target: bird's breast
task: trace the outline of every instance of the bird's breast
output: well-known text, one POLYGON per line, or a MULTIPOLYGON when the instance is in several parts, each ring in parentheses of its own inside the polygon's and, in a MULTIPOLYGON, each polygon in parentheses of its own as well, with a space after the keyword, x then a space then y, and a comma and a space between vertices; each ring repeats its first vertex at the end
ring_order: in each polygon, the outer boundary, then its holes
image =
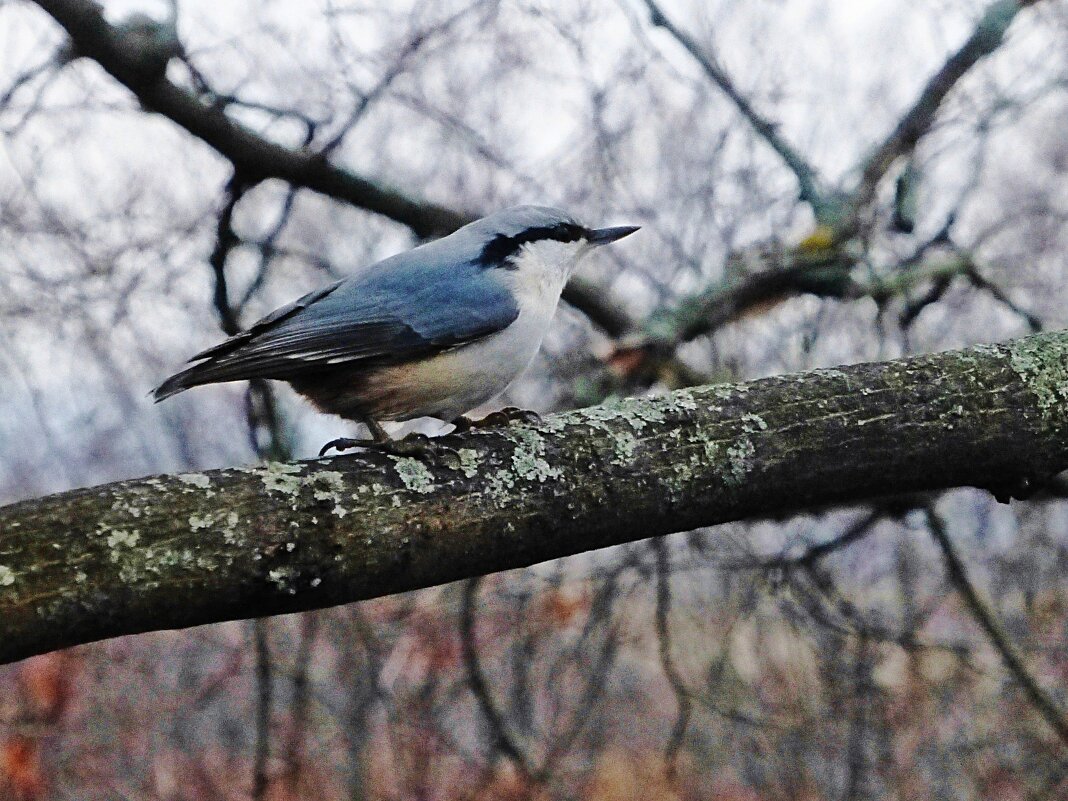
POLYGON ((358 383, 359 398, 352 398, 364 411, 381 420, 402 420, 425 416, 451 420, 483 404, 501 393, 527 367, 539 348, 551 316, 521 307, 520 314, 510 326, 481 340, 421 360, 375 368, 362 374, 358 383))

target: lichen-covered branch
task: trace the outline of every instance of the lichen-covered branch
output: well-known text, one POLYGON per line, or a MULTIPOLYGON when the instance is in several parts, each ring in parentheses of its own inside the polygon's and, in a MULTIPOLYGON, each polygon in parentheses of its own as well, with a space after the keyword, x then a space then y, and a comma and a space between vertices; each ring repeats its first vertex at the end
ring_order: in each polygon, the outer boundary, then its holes
POLYGON ((419 588, 695 527, 895 493, 963 486, 988 487, 1001 498, 1025 495, 1068 464, 1068 335, 1060 332, 957 352, 680 391, 657 399, 627 400, 548 417, 541 425, 469 432, 442 440, 454 451, 427 461, 373 454, 137 479, 0 507, 0 662, 115 635, 316 608, 419 588))
POLYGON ((883 278, 861 279, 854 277, 854 260, 836 246, 821 252, 799 247, 777 252, 766 251, 758 255, 765 268, 711 285, 653 313, 635 332, 624 336, 616 354, 629 356, 629 366, 635 375, 658 376, 672 361, 679 345, 712 333, 758 308, 764 308, 802 294, 845 300, 871 298, 880 303, 901 295, 927 282, 948 283, 958 276, 969 276, 975 272, 969 256, 963 254, 907 266, 883 278))

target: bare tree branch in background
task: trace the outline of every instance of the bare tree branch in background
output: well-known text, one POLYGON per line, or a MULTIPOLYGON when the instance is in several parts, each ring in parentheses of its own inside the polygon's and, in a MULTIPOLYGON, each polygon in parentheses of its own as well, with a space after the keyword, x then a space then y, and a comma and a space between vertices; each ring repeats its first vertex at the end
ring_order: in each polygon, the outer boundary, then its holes
POLYGON ((269 621, 262 619, 252 620, 250 628, 254 646, 257 690, 256 699, 255 730, 256 734, 252 775, 252 798, 259 801, 265 798, 269 785, 268 765, 271 749, 271 711, 273 706, 272 677, 272 658, 268 636, 269 621))
POLYGON ((1067 748, 1068 746, 1068 721, 1063 712, 1041 687, 1024 663, 1024 659, 998 621, 994 612, 981 598, 978 592, 969 579, 963 562, 949 536, 944 523, 933 507, 928 507, 925 511, 929 532, 941 551, 947 576, 1000 656, 1006 668, 1024 691, 1033 707, 1042 717, 1067 748))
POLYGON ((509 729, 504 716, 499 709, 493 697, 493 690, 487 681, 479 660, 475 626, 477 598, 480 582, 477 577, 464 582, 460 621, 460 631, 464 662, 469 686, 483 718, 488 726, 492 739, 491 750, 508 758, 522 773, 525 778, 537 781, 537 774, 509 729))
POLYGON ((240 180, 251 184, 270 178, 279 178, 383 215, 407 226, 419 236, 426 237, 448 233, 474 218, 426 201, 417 199, 333 165, 319 153, 307 150, 296 150, 271 142, 230 118, 217 106, 205 103, 192 92, 171 82, 158 70, 146 69, 145 54, 137 49, 136 42, 106 22, 98 6, 86 0, 34 0, 64 27, 79 54, 93 59, 136 95, 145 108, 164 115, 212 147, 233 164, 240 180))
POLYGON ((293 698, 291 706, 291 717, 284 746, 285 778, 290 793, 295 797, 299 797, 303 789, 301 782, 304 770, 305 744, 308 733, 312 690, 309 673, 315 644, 319 629, 318 616, 314 613, 302 615, 300 635, 295 656, 291 683, 293 698))
POLYGON ((669 20, 655 0, 644 0, 649 11, 651 24, 665 30, 683 46, 699 64, 710 79, 731 101, 753 129, 781 158, 794 174, 798 181, 800 198, 811 206, 821 221, 828 212, 828 200, 819 185, 819 178, 815 170, 799 152, 783 138, 777 125, 762 115, 736 86, 733 80, 717 62, 713 54, 701 46, 695 39, 669 20))
POLYGON ((689 691, 672 654, 672 639, 669 619, 672 605, 670 581, 671 570, 667 548, 662 539, 657 539, 652 543, 656 561, 655 568, 655 626, 660 664, 674 695, 677 706, 675 721, 665 752, 665 758, 668 768, 668 778, 673 781, 677 779, 679 757, 692 713, 692 702, 689 691))
POLYGON ((1037 4, 1042 0, 994 0, 980 18, 972 34, 958 50, 951 54, 939 71, 932 76, 912 105, 900 119, 894 129, 859 168, 861 175, 857 186, 850 194, 850 213, 844 223, 847 231, 857 224, 857 217, 872 201, 881 180, 897 160, 912 153, 921 138, 929 131, 946 97, 975 64, 998 49, 1019 11, 1037 4))

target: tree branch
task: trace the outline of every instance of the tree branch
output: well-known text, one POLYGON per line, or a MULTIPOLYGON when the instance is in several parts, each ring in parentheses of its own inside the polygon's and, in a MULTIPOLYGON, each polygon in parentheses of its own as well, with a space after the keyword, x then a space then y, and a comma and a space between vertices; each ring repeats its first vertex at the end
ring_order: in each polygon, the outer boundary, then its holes
POLYGON ((306 148, 292 149, 266 139, 227 116, 220 105, 206 103, 194 93, 169 81, 156 63, 138 48, 138 42, 107 22, 96 4, 85 0, 33 0, 66 30, 78 55, 89 57, 100 64, 108 73, 134 93, 145 108, 163 115, 212 147, 230 162, 243 181, 253 183, 269 178, 278 178, 382 215, 408 226, 421 238, 445 234, 472 220, 473 216, 411 196, 332 164, 321 154, 306 148))
POLYGON ((1024 691, 1033 707, 1040 714, 1064 745, 1068 745, 1068 721, 1056 704, 1045 692, 1027 669, 1023 657, 1015 647, 997 619, 996 614, 981 598, 978 592, 969 579, 963 561, 958 554, 946 530, 944 523, 933 507, 928 506, 925 512, 929 531, 942 553, 946 571, 952 585, 963 598, 967 606, 1001 657, 1006 667, 1024 691))
POLYGON ((972 264, 968 255, 960 254, 941 260, 907 266, 883 278, 860 280, 853 278, 854 259, 836 248, 819 252, 808 252, 801 246, 781 252, 765 252, 759 256, 768 267, 714 284, 653 313, 634 334, 624 334, 615 354, 633 356, 631 370, 640 375, 656 375, 661 365, 672 359, 679 345, 715 332, 724 326, 753 312, 802 294, 847 300, 869 297, 880 303, 903 294, 919 285, 931 281, 947 284, 955 277, 969 274, 972 264))
POLYGON ((995 0, 986 10, 970 36, 961 47, 950 56, 939 70, 929 80, 913 104, 903 115, 894 129, 861 165, 859 183, 849 199, 854 217, 871 202, 880 181, 897 159, 910 154, 930 128, 945 98, 967 72, 979 61, 997 50, 1019 11, 1034 4, 1040 0, 995 0))
POLYGON ((654 0, 645 0, 652 24, 665 30, 690 53, 713 83, 726 95, 749 124, 781 158, 798 180, 800 198, 812 207, 818 219, 822 219, 827 202, 819 188, 819 180, 815 169, 779 133, 777 125, 764 117, 738 89, 731 78, 710 53, 700 46, 697 41, 669 20, 654 0))
POLYGON ((371 454, 131 480, 17 503, 0 509, 0 662, 115 635, 316 608, 420 588, 700 526, 895 493, 965 486, 989 487, 1002 499, 1021 497, 1068 465, 1068 332, 1059 332, 956 352, 681 391, 656 399, 632 400, 551 416, 537 427, 517 426, 441 438, 457 454, 427 461, 371 454))

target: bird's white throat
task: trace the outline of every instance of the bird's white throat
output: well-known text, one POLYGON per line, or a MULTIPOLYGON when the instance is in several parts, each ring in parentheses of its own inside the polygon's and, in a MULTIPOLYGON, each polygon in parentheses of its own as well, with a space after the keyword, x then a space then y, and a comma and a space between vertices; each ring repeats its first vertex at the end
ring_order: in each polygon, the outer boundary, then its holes
POLYGON ((523 245, 511 260, 514 269, 506 271, 507 275, 503 276, 511 285, 521 310, 541 307, 548 302, 550 311, 555 309, 555 302, 578 263, 592 248, 586 241, 564 242, 552 240, 537 240, 523 245))

